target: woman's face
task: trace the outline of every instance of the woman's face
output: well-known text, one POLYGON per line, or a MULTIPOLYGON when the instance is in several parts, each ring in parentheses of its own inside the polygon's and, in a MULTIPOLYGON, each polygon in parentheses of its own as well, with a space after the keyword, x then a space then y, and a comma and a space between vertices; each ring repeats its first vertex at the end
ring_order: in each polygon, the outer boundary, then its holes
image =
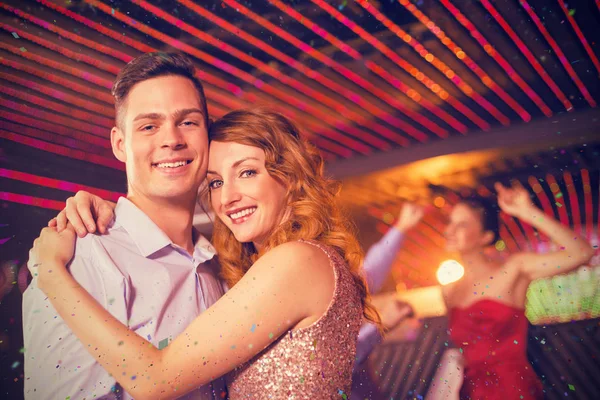
POLYGON ((464 253, 480 249, 489 244, 493 237, 492 232, 484 232, 480 212, 463 203, 458 203, 452 210, 449 217, 449 221, 445 231, 446 243, 446 250, 453 252, 457 252, 464 253))
POLYGON ((210 145, 207 177, 210 193, 211 204, 217 216, 232 232, 239 242, 252 242, 260 246, 287 217, 288 203, 286 197, 286 188, 280 183, 268 174, 265 165, 265 151, 259 148, 234 142, 222 142, 212 141, 210 145))

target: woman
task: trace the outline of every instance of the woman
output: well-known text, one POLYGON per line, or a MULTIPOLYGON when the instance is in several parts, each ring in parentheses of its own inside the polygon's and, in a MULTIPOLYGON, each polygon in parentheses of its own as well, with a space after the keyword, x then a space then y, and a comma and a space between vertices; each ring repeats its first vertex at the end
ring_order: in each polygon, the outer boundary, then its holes
POLYGON ((463 200, 452 209, 446 231, 447 249, 458 253, 465 270, 464 278, 442 288, 449 312, 449 324, 452 341, 461 349, 466 363, 461 398, 470 399, 542 399, 542 386, 526 357, 528 323, 524 313, 527 288, 533 280, 571 271, 589 260, 593 254, 593 249, 584 239, 537 208, 532 203, 526 190, 521 187, 507 188, 497 183, 498 203, 501 210, 544 233, 562 250, 544 254, 521 252, 512 255, 503 263, 492 260, 486 253, 487 248, 499 239, 497 210, 487 199, 476 197, 463 200))
POLYGON ((102 366, 113 375, 127 392, 139 399, 174 398, 229 372, 229 398, 341 398, 349 393, 358 332, 363 314, 368 320, 378 322, 379 317, 369 302, 365 283, 359 272, 362 256, 359 244, 351 232, 348 222, 335 204, 336 186, 323 177, 323 161, 314 148, 302 141, 295 126, 282 115, 264 110, 231 112, 211 126, 207 196, 216 217, 213 238, 219 256, 223 276, 231 289, 215 304, 200 316, 163 350, 157 349, 116 320, 73 280, 66 267, 73 254, 75 237, 72 229, 58 234, 54 228, 46 228, 35 242, 32 256, 37 260, 31 274, 38 274, 38 286, 47 294, 56 310, 102 366))

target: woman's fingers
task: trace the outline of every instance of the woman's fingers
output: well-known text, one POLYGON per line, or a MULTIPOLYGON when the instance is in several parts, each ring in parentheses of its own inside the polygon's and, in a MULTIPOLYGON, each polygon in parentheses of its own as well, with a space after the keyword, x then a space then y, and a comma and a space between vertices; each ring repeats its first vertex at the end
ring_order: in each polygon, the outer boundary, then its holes
MULTIPOLYGON (((68 198, 66 204, 67 204, 65 209, 66 219, 70 223, 72 224, 79 237, 85 237, 87 233, 87 228, 79 214, 77 205, 73 199, 74 198, 68 198)), ((64 230, 68 224, 65 220, 64 225, 60 231, 64 230)))

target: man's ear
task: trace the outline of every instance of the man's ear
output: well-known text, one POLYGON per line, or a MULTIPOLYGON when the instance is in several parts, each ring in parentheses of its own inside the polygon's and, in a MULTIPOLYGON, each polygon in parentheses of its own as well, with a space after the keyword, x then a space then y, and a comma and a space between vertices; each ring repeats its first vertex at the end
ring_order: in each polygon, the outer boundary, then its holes
POLYGON ((122 162, 126 162, 125 141, 125 134, 122 130, 117 127, 113 127, 111 131, 111 144, 113 153, 118 160, 122 162))

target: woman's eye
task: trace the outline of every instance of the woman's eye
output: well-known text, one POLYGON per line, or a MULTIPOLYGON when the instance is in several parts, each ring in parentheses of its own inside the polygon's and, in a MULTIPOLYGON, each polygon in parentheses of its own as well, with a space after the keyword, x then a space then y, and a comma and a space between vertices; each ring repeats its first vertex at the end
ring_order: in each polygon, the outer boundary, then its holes
POLYGON ((256 171, 254 170, 244 170, 240 175, 240 177, 246 178, 249 177, 256 175, 256 171))
POLYGON ((222 186, 223 182, 220 180, 213 180, 209 183, 209 187, 211 190, 216 189, 222 186))

